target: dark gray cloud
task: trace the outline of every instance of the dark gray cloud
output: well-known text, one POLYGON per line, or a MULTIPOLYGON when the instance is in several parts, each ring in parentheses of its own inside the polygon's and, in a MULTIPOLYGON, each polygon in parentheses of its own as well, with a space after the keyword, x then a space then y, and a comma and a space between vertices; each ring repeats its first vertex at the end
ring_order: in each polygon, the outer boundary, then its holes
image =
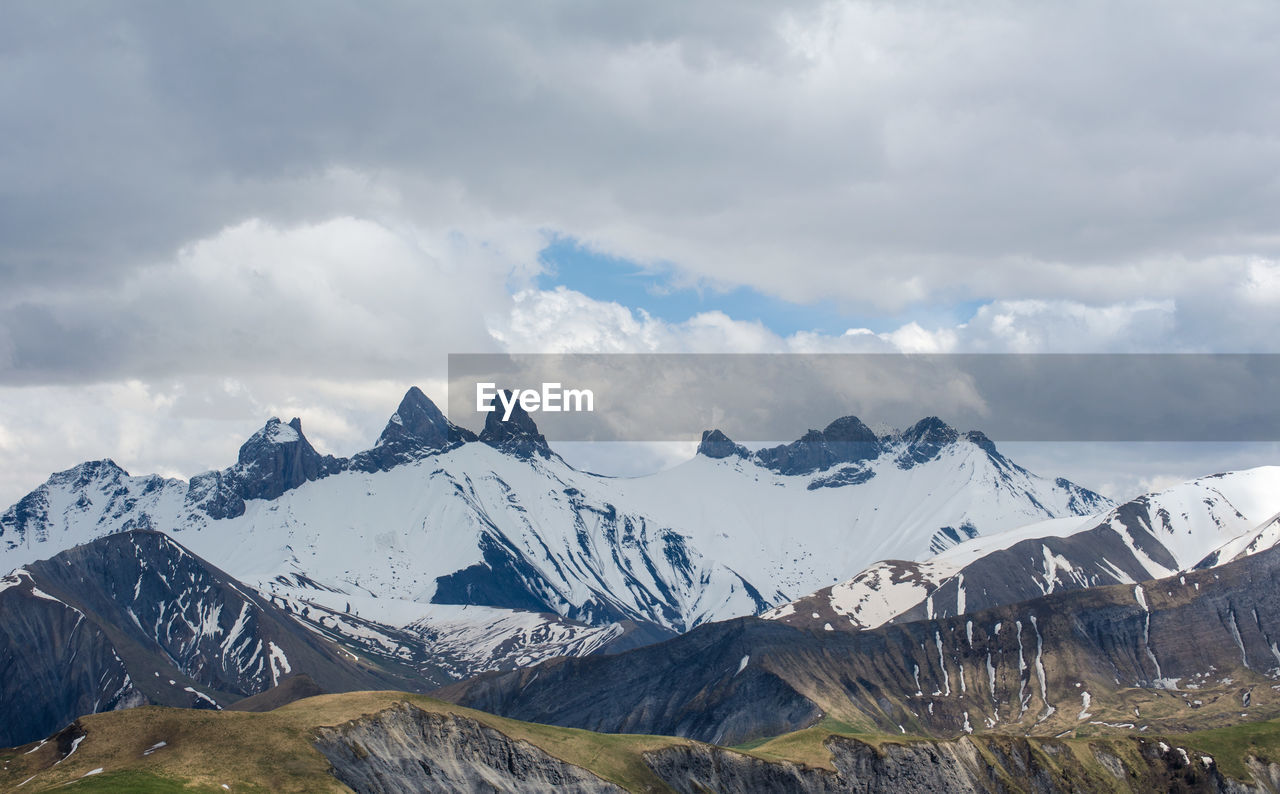
POLYGON ((267 374, 300 377, 338 377, 362 380, 418 374, 442 368, 445 354, 453 349, 493 349, 484 314, 509 302, 507 259, 529 259, 531 251, 470 250, 466 241, 410 236, 369 221, 341 218, 318 224, 282 229, 255 221, 234 226, 205 241, 183 248, 172 263, 134 270, 106 286, 47 289, 9 304, 0 319, 0 385, 105 382, 131 377, 151 380, 202 375, 244 377, 267 374))
POLYGON ((833 294, 847 301, 895 304, 929 298, 1070 296, 1104 301, 1178 292, 1182 282, 1152 284, 1170 256, 1204 269, 1204 258, 1223 254, 1275 256, 1280 107, 1270 76, 1280 71, 1279 10, 1266 4, 1126 3, 840 3, 817 5, 714 3, 270 3, 20 3, 7 5, 3 46, 0 256, 9 284, 111 278, 114 270, 169 257, 178 245, 253 216, 286 224, 386 209, 316 184, 335 167, 377 176, 397 192, 397 215, 421 223, 464 224, 488 214, 575 234, 622 255, 671 261, 689 277, 750 284, 798 300, 833 294))
POLYGON ((1280 7, 1267 3, 745 2, 220 2, 15 2, 5 3, 0 31, 0 448, 7 462, 0 486, 15 499, 49 469, 112 453, 141 468, 190 472, 225 463, 266 411, 296 411, 339 452, 360 448, 409 384, 443 376, 444 353, 479 350, 794 351, 1273 351, 1279 296, 1280 163, 1280 7), (601 251, 660 266, 680 283, 749 286, 792 301, 831 299, 862 314, 975 300, 985 304, 962 326, 909 325, 888 333, 782 338, 748 319, 713 314, 667 323, 573 292, 523 292, 548 234, 568 234, 601 251), (221 409, 197 421, 184 413, 210 400, 221 409))
POLYGON ((880 431, 906 428, 925 416, 938 416, 961 430, 980 429, 996 442, 1280 442, 1280 418, 1273 408, 1280 399, 1280 355, 1164 354, 977 354, 914 355, 858 354, 662 354, 510 355, 494 354, 449 356, 448 416, 477 431, 484 427, 488 410, 478 405, 482 388, 500 415, 505 408, 494 396, 497 388, 541 392, 558 401, 556 410, 535 413, 539 429, 551 441, 683 442, 715 427, 744 444, 792 440, 841 416, 854 415, 880 431), (566 390, 591 391, 590 409, 562 394, 566 390))

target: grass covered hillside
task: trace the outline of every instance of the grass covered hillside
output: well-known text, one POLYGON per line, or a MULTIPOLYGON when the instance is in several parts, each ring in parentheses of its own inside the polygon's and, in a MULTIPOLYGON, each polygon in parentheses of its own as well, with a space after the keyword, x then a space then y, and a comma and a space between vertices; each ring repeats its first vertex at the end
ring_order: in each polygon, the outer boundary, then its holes
POLYGON ((1012 789, 1108 791, 1219 790, 1228 779, 1250 783, 1280 771, 1269 764, 1280 757, 1280 721, 1257 722, 1202 732, 1157 737, 1125 731, 1044 739, 982 733, 948 741, 861 733, 852 726, 828 718, 807 729, 736 748, 722 748, 671 737, 608 734, 519 722, 403 692, 368 692, 310 697, 261 714, 148 707, 87 716, 43 742, 0 752, 0 789, 6 791, 131 792, 347 792, 395 790, 385 782, 425 775, 441 790, 465 790, 484 781, 497 788, 651 792, 711 790, 732 791, 782 785, 793 791, 859 790, 870 783, 911 792, 932 785, 923 773, 931 769, 976 791, 1012 789))

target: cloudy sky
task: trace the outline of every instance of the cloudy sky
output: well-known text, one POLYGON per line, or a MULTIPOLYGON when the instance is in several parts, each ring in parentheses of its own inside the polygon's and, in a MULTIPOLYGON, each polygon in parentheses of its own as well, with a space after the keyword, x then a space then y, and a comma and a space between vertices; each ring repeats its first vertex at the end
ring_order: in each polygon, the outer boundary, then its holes
MULTIPOLYGON (((342 455, 368 446, 410 383, 441 401, 448 352, 769 351, 1276 352, 1280 293, 1280 7, 1273 3, 989 2, 493 2, 54 3, 17 1, 0 11, 0 496, 8 505, 49 474, 88 458, 111 457, 131 471, 186 475, 232 463, 238 445, 270 415, 299 416, 317 447, 342 455)), ((1164 453, 1137 457, 1148 480, 1203 473, 1164 453)), ((1090 481, 1081 463, 1059 458, 1063 472, 1090 481)))

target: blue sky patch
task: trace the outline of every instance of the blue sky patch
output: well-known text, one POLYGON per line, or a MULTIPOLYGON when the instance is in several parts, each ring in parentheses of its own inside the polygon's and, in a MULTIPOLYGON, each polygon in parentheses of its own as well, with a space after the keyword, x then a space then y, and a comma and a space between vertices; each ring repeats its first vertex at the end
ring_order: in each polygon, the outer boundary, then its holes
POLYGON ((538 279, 538 287, 547 290, 561 285, 597 300, 616 302, 631 309, 643 309, 653 316, 671 323, 682 322, 699 313, 718 310, 738 321, 758 321, 779 335, 786 336, 801 331, 813 331, 836 336, 851 328, 869 328, 877 332, 891 331, 913 320, 928 328, 954 325, 968 320, 985 301, 969 301, 946 306, 918 306, 904 312, 887 315, 843 311, 834 301, 801 304, 766 295, 750 287, 740 286, 725 290, 709 285, 678 287, 673 285, 674 265, 646 265, 596 252, 568 236, 555 236, 538 255, 545 270, 538 279))

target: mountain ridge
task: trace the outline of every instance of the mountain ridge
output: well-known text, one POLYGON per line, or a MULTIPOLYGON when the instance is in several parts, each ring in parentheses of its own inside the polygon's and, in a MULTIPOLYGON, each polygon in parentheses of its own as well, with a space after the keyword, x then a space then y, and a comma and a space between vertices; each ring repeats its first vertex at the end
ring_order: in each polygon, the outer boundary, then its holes
POLYGON ((1040 478, 1008 461, 984 439, 958 433, 937 420, 924 420, 903 437, 879 439, 853 416, 835 420, 810 450, 803 438, 772 453, 780 473, 738 459, 698 456, 675 470, 639 478, 605 478, 578 471, 550 450, 531 417, 519 409, 505 424, 492 413, 479 436, 451 425, 420 390, 409 389, 373 449, 346 459, 320 455, 308 442, 298 421, 271 420, 246 442, 234 467, 196 476, 189 482, 130 476, 119 467, 82 465, 52 478, 0 516, 0 562, 14 565, 119 530, 156 528, 176 533, 203 555, 256 587, 342 610, 347 598, 367 594, 402 603, 466 604, 547 612, 596 625, 630 621, 664 632, 679 632, 702 622, 760 611, 896 553, 923 557, 979 534, 1104 503, 1099 496, 1064 481, 1040 478), (843 538, 878 538, 878 546, 851 547, 843 538))
POLYGON ((1272 687, 1280 673, 1274 638, 1280 637, 1280 547, 1216 568, 1146 582, 1069 591, 953 617, 893 624, 857 633, 813 631, 748 617, 702 627, 666 642, 615 656, 557 660, 521 670, 487 674, 437 690, 434 696, 508 717, 599 731, 667 734, 720 744, 735 744, 806 727, 827 716, 870 730, 946 738, 982 729, 1048 736, 1090 724, 1146 724, 1157 730, 1234 724, 1246 712, 1256 718, 1280 715, 1280 694, 1272 687))
POLYGON ((1059 590, 1136 582, 1187 570, 1213 566, 1268 547, 1279 539, 1275 511, 1280 509, 1280 467, 1259 468, 1207 476, 1152 494, 1146 494, 1086 520, 1056 519, 1009 532, 970 539, 923 561, 882 560, 854 577, 767 612, 763 616, 796 625, 847 630, 871 629, 884 623, 948 616, 991 606, 1017 602, 1059 590))
MULTIPOLYGON (((412 690, 431 685, 433 671, 372 664, 322 638, 243 584, 201 559, 163 533, 132 529, 62 552, 48 560, 31 563, 0 580, 0 658, 6 659, 5 675, 0 684, 0 713, 7 715, 0 728, 0 745, 11 745, 43 736, 83 714, 149 703, 209 709, 268 690, 298 667, 328 691, 392 687, 412 690)), ((449 680, 437 675, 434 684, 449 680)))

